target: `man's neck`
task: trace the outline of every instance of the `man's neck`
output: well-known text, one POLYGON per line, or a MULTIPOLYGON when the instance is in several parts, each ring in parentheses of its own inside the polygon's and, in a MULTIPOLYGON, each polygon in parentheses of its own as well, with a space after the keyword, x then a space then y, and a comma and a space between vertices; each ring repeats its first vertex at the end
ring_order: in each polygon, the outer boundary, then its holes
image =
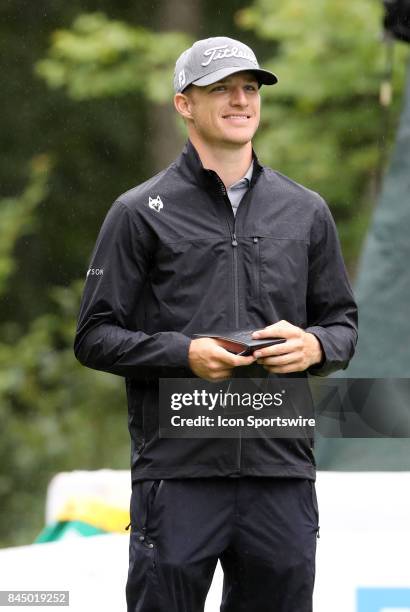
POLYGON ((252 160, 252 147, 251 142, 236 148, 225 148, 212 146, 191 135, 190 139, 200 158, 204 168, 214 170, 222 180, 226 187, 230 186, 241 179, 245 175, 251 164, 252 160))

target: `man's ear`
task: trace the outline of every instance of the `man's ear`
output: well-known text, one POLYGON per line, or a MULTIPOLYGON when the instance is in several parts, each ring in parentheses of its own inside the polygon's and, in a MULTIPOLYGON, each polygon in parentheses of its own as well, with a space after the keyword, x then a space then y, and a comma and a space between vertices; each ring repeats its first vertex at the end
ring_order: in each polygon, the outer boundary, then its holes
POLYGON ((192 119, 192 114, 191 109, 192 105, 192 101, 189 96, 182 93, 177 93, 174 97, 174 104, 175 108, 180 115, 185 119, 192 119))

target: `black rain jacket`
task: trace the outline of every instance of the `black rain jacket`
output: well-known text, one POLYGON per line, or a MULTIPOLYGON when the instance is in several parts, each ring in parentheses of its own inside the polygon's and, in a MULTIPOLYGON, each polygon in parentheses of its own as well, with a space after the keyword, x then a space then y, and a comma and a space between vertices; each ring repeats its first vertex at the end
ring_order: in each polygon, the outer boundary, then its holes
MULTIPOLYGON (((84 289, 75 341, 75 353, 81 364, 125 377, 128 402, 132 479, 149 479, 245 475, 315 478, 315 467, 311 441, 307 439, 170 439, 158 437, 158 378, 194 377, 188 363, 188 350, 193 334, 238 329, 258 329, 283 319, 316 335, 322 345, 324 358, 321 364, 310 369, 311 374, 324 375, 346 367, 353 354, 357 338, 357 309, 345 269, 334 221, 324 200, 317 194, 258 162, 254 155, 254 170, 249 190, 241 201, 235 219, 223 182, 214 171, 204 169, 193 145, 189 141, 180 157, 166 169, 144 183, 124 193, 113 204, 104 221, 93 252, 84 289)), ((267 373, 261 366, 257 366, 262 378, 267 373)))

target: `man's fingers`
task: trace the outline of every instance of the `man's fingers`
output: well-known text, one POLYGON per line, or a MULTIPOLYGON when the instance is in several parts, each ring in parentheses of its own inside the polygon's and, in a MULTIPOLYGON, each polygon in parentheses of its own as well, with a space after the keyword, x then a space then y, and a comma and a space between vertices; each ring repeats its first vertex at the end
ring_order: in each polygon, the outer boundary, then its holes
POLYGON ((191 370, 199 377, 211 381, 215 381, 228 379, 232 377, 234 368, 240 366, 247 366, 255 362, 256 358, 252 355, 246 357, 233 354, 218 345, 215 339, 207 338, 192 339, 190 344, 188 357, 191 370))
POLYGON ((293 325, 286 320, 282 320, 276 323, 259 330, 255 330, 251 336, 255 339, 269 338, 276 337, 283 337, 287 338, 291 337, 296 334, 299 328, 293 325))
POLYGON ((255 357, 252 355, 248 356, 244 356, 236 355, 219 346, 218 345, 216 352, 219 361, 232 367, 245 366, 249 365, 255 362, 255 357))
POLYGON ((260 359, 270 357, 274 357, 287 354, 292 351, 292 347, 289 347, 287 340, 286 342, 279 345, 275 345, 261 349, 256 350, 253 354, 256 359, 260 359))
POLYGON ((258 364, 272 366, 283 366, 293 364, 303 360, 303 356, 301 353, 296 352, 290 353, 284 355, 276 356, 272 356, 266 357, 262 359, 258 359, 257 362, 258 364))
POLYGON ((253 354, 257 359, 285 355, 292 353, 300 349, 299 343, 295 340, 287 340, 286 342, 261 349, 256 350, 253 354))

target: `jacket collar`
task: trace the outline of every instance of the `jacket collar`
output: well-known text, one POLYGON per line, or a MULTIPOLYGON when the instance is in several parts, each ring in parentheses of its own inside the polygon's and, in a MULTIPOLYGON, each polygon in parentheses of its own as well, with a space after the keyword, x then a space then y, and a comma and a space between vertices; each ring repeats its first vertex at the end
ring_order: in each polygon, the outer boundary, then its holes
MULTIPOLYGON (((197 151, 189 139, 188 139, 184 148, 181 154, 177 159, 175 164, 179 171, 189 180, 198 184, 207 189, 212 188, 217 189, 221 189, 222 181, 215 171, 204 168, 197 151)), ((253 168, 252 177, 250 183, 250 189, 255 184, 264 168, 260 163, 253 149, 252 148, 253 168)))

